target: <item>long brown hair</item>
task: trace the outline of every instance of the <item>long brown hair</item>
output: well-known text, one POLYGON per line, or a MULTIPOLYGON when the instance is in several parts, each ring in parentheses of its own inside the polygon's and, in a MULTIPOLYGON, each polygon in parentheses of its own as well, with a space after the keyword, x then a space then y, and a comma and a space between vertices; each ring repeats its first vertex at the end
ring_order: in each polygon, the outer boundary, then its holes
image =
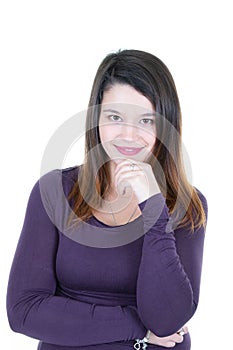
POLYGON ((166 65, 157 57, 147 52, 136 50, 125 50, 107 55, 98 68, 94 81, 89 102, 86 121, 85 148, 85 157, 84 164, 80 166, 78 179, 68 196, 73 202, 73 210, 79 219, 84 221, 92 216, 92 208, 101 203, 109 189, 111 181, 110 175, 109 158, 101 144, 98 125, 101 105, 104 92, 117 83, 130 85, 149 99, 158 115, 156 126, 157 138, 152 152, 153 156, 147 160, 151 165, 170 212, 177 226, 187 225, 193 229, 205 225, 206 219, 203 206, 196 189, 188 182, 182 161, 181 124, 181 114, 180 105, 174 81, 166 65), (166 184, 156 170, 155 159, 159 162, 166 184))

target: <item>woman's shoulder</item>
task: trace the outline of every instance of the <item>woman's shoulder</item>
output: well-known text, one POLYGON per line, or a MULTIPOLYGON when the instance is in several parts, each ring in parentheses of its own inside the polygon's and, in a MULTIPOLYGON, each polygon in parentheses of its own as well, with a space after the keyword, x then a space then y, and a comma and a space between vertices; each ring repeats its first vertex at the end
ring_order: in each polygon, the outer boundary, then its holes
POLYGON ((63 180, 67 180, 71 181, 76 182, 78 177, 78 174, 82 165, 74 165, 76 166, 67 167, 69 168, 64 168, 60 170, 62 174, 62 177, 65 179, 63 180))
POLYGON ((63 193, 68 194, 74 184, 76 183, 81 165, 77 165, 75 166, 64 168, 59 168, 51 170, 40 176, 38 182, 41 194, 42 194, 48 198, 57 198, 57 197, 59 193, 63 193))
POLYGON ((41 200, 46 211, 50 218, 57 224, 59 222, 59 217, 61 218, 64 212, 66 212, 69 208, 69 204, 67 201, 68 196, 75 182, 76 182, 80 166, 73 166, 67 168, 55 169, 45 172, 45 174, 41 175, 36 185, 40 184, 39 185, 37 191, 39 191, 41 200))
POLYGON ((79 171, 82 165, 77 165, 73 166, 65 168, 59 168, 51 170, 46 172, 40 176, 39 181, 48 183, 49 184, 56 182, 56 179, 63 179, 61 180, 65 182, 70 181, 74 182, 77 180, 79 171))
POLYGON ((201 202, 206 215, 207 215, 208 209, 208 204, 206 196, 203 194, 204 193, 197 188, 195 186, 194 188, 201 202))

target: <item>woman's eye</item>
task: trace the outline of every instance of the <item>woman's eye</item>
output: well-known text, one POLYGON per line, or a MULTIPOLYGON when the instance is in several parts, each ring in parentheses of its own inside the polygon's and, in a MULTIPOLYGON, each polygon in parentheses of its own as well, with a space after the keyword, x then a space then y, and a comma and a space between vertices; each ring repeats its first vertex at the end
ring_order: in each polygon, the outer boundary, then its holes
POLYGON ((146 118, 145 118, 141 120, 142 124, 148 125, 152 125, 154 122, 154 120, 146 118))
POLYGON ((113 115, 109 116, 110 119, 114 121, 119 121, 122 119, 118 116, 116 115, 113 115))

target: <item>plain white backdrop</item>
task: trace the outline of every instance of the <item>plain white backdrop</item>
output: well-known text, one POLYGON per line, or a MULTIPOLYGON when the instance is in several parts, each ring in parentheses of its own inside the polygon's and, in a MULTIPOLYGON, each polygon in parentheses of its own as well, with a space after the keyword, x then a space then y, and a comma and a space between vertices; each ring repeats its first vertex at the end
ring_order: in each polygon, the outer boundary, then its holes
MULTIPOLYGON (((50 138, 59 126, 69 118, 86 108, 96 69, 105 55, 119 49, 130 48, 148 51, 158 56, 169 68, 176 83, 183 114, 183 139, 192 164, 193 184, 201 190, 207 198, 209 206, 209 219, 206 236, 200 299, 198 310, 189 324, 192 341, 192 350, 209 349, 213 350, 228 349, 232 346, 230 337, 231 331, 229 318, 232 314, 232 249, 232 192, 230 167, 232 160, 232 77, 232 18, 231 1, 148 1, 124 0, 112 1, 68 0, 12 1, 1 1, 0 9, 1 61, 0 87, 1 139, 1 202, 2 242, 0 247, 1 285, 0 307, 1 337, 5 350, 37 350, 37 341, 11 331, 6 317, 5 300, 9 271, 22 226, 27 202, 32 187, 39 177, 42 155, 50 138)), ((82 142, 66 156, 64 167, 80 164, 83 152, 82 142)))

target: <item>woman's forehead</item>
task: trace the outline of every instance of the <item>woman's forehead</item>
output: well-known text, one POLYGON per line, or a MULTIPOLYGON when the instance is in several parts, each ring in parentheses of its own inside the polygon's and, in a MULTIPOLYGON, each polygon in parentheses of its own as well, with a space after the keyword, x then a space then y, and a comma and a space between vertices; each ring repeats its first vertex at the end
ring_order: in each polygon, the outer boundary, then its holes
POLYGON ((127 108, 131 105, 131 109, 134 106, 135 109, 140 109, 140 108, 145 110, 148 112, 154 112, 154 108, 150 100, 131 86, 129 85, 116 83, 104 92, 103 97, 102 104, 104 105, 108 105, 108 108, 116 109, 116 104, 119 104, 118 108, 121 110, 127 108))

